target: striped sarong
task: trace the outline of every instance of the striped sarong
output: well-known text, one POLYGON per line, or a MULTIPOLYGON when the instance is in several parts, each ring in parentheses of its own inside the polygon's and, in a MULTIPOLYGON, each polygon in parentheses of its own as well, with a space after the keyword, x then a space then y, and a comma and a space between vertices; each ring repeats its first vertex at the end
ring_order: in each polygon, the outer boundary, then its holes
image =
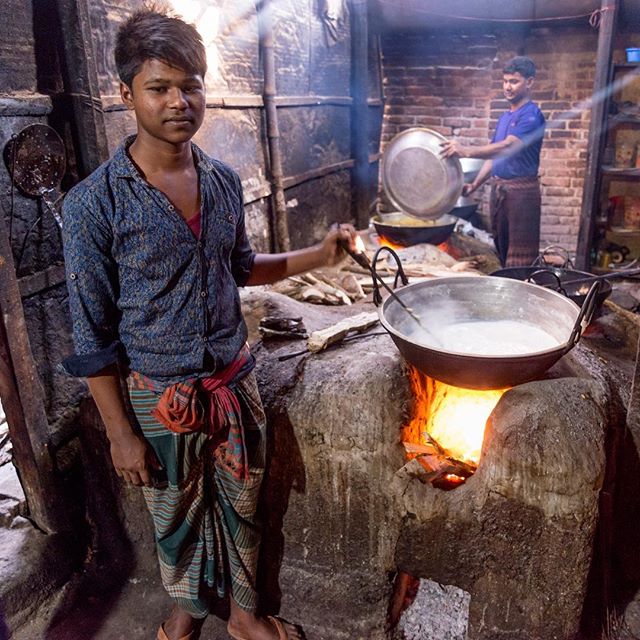
POLYGON ((501 265, 509 267, 516 266, 530 266, 539 255, 541 200, 538 177, 528 177, 506 180, 494 177, 490 202, 492 231, 501 265))
POLYGON ((163 585, 176 604, 196 618, 204 617, 209 613, 211 589, 221 598, 229 594, 242 609, 254 612, 257 606, 256 573, 260 540, 260 528, 256 519, 256 510, 265 462, 265 418, 254 374, 250 373, 238 380, 231 379, 219 384, 226 377, 223 373, 208 379, 194 380, 166 389, 139 374, 129 375, 128 382, 131 404, 144 436, 153 448, 163 468, 160 474, 154 474, 154 487, 143 487, 143 493, 154 523, 157 549, 163 585), (165 423, 167 407, 187 409, 192 417, 198 414, 202 418, 200 428, 171 430, 165 423))

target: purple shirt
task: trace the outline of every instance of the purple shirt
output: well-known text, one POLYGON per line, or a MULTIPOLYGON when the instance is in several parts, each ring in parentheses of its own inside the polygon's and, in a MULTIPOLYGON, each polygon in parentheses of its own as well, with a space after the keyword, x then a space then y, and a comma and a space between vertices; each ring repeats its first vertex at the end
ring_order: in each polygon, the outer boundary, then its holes
POLYGON ((523 149, 513 155, 493 160, 492 175, 505 179, 537 176, 539 167, 540 153, 545 127, 545 118, 535 102, 529 101, 515 111, 507 111, 500 117, 492 142, 499 142, 506 139, 508 135, 513 135, 521 140, 525 145, 523 149))

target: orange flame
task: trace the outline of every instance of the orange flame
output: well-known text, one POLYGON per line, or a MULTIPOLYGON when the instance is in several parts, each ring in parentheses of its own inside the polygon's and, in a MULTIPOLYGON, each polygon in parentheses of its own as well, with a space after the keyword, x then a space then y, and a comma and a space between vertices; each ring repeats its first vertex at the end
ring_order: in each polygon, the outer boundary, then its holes
POLYGON ((486 423, 491 412, 503 394, 508 389, 492 390, 474 390, 458 388, 426 377, 415 369, 411 369, 410 377, 415 399, 413 416, 409 424, 403 429, 402 440, 410 443, 426 445, 434 441, 442 448, 447 456, 478 467, 486 423))
POLYGON ((401 250, 405 248, 404 246, 396 244, 392 242, 380 234, 378 237, 378 241, 381 246, 385 246, 390 248, 394 250, 401 250))

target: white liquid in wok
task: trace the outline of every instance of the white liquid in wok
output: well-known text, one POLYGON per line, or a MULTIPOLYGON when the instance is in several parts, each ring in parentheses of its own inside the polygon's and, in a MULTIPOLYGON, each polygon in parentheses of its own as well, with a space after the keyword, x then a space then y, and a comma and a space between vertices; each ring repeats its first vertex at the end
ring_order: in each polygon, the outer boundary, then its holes
POLYGON ((440 327, 429 327, 433 336, 418 327, 411 335, 410 339, 425 346, 442 350, 474 355, 494 355, 507 356, 531 353, 556 348, 563 343, 541 328, 527 323, 513 320, 499 320, 493 321, 459 322, 450 324, 440 327), (435 343, 433 337, 440 343, 435 343))

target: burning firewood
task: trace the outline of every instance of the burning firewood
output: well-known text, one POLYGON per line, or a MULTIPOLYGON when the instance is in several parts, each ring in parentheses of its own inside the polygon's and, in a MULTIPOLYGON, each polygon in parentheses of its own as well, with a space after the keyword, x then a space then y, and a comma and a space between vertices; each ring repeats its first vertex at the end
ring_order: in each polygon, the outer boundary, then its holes
POLYGON ((432 454, 437 452, 436 447, 432 444, 423 444, 407 442, 402 442, 406 452, 412 454, 432 454))
POLYGON ((449 488, 462 483, 476 471, 474 466, 450 457, 435 441, 425 434, 428 439, 426 443, 403 442, 404 450, 411 455, 418 454, 398 471, 399 475, 407 474, 418 479, 424 483, 430 483, 443 488, 449 488))

